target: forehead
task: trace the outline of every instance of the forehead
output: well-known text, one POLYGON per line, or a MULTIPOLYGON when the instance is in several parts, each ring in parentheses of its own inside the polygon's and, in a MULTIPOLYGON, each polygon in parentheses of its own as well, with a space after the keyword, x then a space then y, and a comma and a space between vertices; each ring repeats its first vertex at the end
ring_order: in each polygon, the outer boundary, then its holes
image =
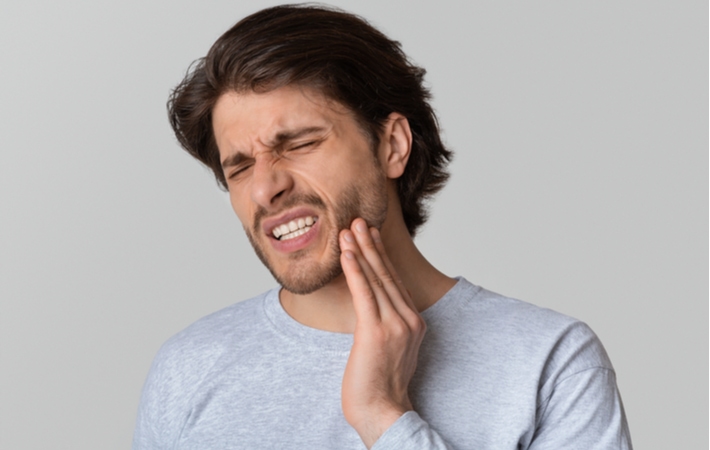
POLYGON ((266 146, 280 133, 294 130, 305 127, 316 127, 330 130, 342 126, 346 123, 354 120, 352 113, 337 102, 328 99, 322 94, 314 90, 302 87, 286 86, 265 93, 228 91, 219 97, 212 111, 213 130, 221 154, 225 147, 256 140, 266 146))

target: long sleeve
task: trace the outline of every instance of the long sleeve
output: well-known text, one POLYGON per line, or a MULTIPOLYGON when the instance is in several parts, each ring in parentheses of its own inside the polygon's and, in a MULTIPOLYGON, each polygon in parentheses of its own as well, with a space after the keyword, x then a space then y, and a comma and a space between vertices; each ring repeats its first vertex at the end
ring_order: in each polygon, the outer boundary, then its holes
MULTIPOLYGON (((551 394, 538 409, 538 421, 533 439, 527 450, 556 450, 564 448, 573 448, 577 450, 632 450, 632 445, 621 399, 619 395, 613 370, 606 368, 592 368, 576 373, 558 381, 551 394)), ((392 449, 413 450, 441 450, 453 448, 414 411, 409 411, 402 416, 384 433, 370 450, 388 450, 392 449)), ((472 423, 471 427, 481 426, 472 423)))
POLYGON ((538 413, 539 420, 534 437, 529 449, 536 450, 571 448, 582 450, 631 450, 632 445, 623 407, 616 384, 615 373, 610 369, 601 367, 588 369, 575 373, 557 381, 550 395, 539 408, 538 413))
POLYGON ((370 450, 446 450, 450 448, 441 436, 435 431, 414 411, 409 411, 400 417, 376 442, 370 450))

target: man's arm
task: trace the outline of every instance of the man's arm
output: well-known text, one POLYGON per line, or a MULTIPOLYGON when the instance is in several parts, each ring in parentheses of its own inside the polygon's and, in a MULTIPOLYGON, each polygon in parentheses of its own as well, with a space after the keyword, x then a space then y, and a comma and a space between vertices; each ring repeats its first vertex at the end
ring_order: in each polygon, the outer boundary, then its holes
POLYGON ((599 339, 587 325, 577 322, 567 328, 560 336, 548 357, 549 363, 545 371, 552 373, 539 389, 534 438, 528 448, 534 450, 565 448, 592 449, 632 449, 632 444, 623 406, 617 386, 615 373, 599 339))
MULTIPOLYGON (((402 284, 387 256, 377 230, 368 228, 362 219, 357 219, 351 228, 341 232, 341 262, 352 296, 357 319, 354 342, 344 375, 342 389, 342 405, 345 418, 358 433, 367 447, 373 449, 447 449, 449 444, 412 409, 407 389, 416 368, 418 351, 425 333, 425 323, 417 311, 406 288, 402 284)), ((555 379, 554 385, 541 391, 545 398, 539 407, 533 440, 529 444, 529 449, 577 448, 607 450, 632 448, 627 426, 612 369, 595 368, 555 379)), ((566 344, 557 346, 570 349, 570 355, 559 355, 562 365, 585 359, 585 353, 604 352, 590 330, 593 341, 568 335, 566 344)))
POLYGON ((340 239, 342 252, 341 262, 353 300, 353 304, 357 318, 353 345, 345 371, 342 388, 342 406, 346 420, 356 430, 367 447, 371 448, 380 437, 407 412, 413 410, 408 393, 408 387, 416 368, 418 353, 427 326, 416 309, 408 292, 397 275, 387 256, 378 230, 368 227, 363 219, 355 219, 350 230, 341 231, 340 239))

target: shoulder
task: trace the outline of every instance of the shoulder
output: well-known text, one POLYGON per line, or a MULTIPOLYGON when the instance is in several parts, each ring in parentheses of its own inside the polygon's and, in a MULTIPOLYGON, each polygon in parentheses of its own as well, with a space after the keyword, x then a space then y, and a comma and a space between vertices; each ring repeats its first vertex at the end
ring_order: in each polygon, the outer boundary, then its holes
POLYGON ((578 319, 547 308, 540 307, 527 302, 507 297, 482 289, 481 296, 481 301, 487 304, 488 313, 482 316, 499 327, 500 331, 513 340, 528 342, 528 345, 541 345, 549 351, 548 363, 554 363, 559 359, 576 362, 584 367, 602 367, 611 369, 611 364, 605 351, 599 339, 592 329, 584 322, 578 319))
POLYGON ((192 363, 204 368, 212 361, 218 359, 226 350, 231 352, 264 331, 264 302, 267 296, 275 294, 275 290, 271 290, 254 297, 229 306, 206 316, 198 320, 173 336, 164 343, 158 352, 154 361, 154 366, 179 364, 184 369, 192 363))
POLYGON ((542 364, 543 378, 553 376, 549 372, 553 367, 557 371, 562 370, 566 373, 596 367, 613 369, 600 340, 586 323, 555 311, 495 293, 474 285, 462 278, 456 286, 429 311, 425 311, 433 321, 431 331, 468 348, 474 347, 478 352, 497 360, 500 354, 508 361, 518 361, 526 366, 542 364))
POLYGON ((275 289, 253 298, 232 305, 198 320, 166 341, 159 350, 154 359, 143 388, 134 437, 134 448, 153 448, 155 442, 166 442, 165 436, 176 436, 184 420, 183 413, 188 410, 193 396, 214 371, 219 371, 220 364, 228 364, 230 359, 237 359, 248 353, 251 344, 261 339, 260 333, 266 333, 263 305, 268 295, 275 295, 275 289))
MULTIPOLYGON (((456 286, 439 301, 423 314, 428 326, 422 347, 423 363, 420 367, 420 393, 441 392, 435 385, 456 386, 454 402, 461 398, 465 404, 486 405, 486 414, 494 418, 497 427, 504 423, 518 430, 528 443, 534 439, 543 448, 589 448, 589 443, 628 439, 628 433, 611 363, 597 335, 584 322, 549 309, 495 293, 460 279, 456 286)), ((620 448, 609 445, 603 448, 620 448)))
POLYGON ((536 337, 545 338, 561 333, 570 328, 580 327, 585 328, 584 324, 578 320, 550 309, 540 307, 527 302, 501 295, 471 283, 464 278, 460 278, 457 284, 433 306, 424 312, 425 317, 430 318, 434 321, 446 321, 448 326, 458 324, 470 328, 474 328, 483 333, 489 334, 504 335, 514 339, 519 338, 528 339, 536 337))

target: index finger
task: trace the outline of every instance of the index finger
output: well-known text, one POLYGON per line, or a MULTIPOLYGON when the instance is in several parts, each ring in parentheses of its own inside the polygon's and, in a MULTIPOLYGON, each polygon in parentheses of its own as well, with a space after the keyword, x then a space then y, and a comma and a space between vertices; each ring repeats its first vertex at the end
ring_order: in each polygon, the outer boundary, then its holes
MULTIPOLYGON (((355 254, 352 250, 345 248, 341 254, 341 263, 348 287, 352 295, 353 307, 355 311, 358 321, 363 320, 370 322, 378 322, 381 318, 377 299, 363 270, 359 263, 355 254)), ((344 240, 348 230, 341 231, 341 240, 344 240)), ((346 247, 344 244, 340 247, 346 247)))

